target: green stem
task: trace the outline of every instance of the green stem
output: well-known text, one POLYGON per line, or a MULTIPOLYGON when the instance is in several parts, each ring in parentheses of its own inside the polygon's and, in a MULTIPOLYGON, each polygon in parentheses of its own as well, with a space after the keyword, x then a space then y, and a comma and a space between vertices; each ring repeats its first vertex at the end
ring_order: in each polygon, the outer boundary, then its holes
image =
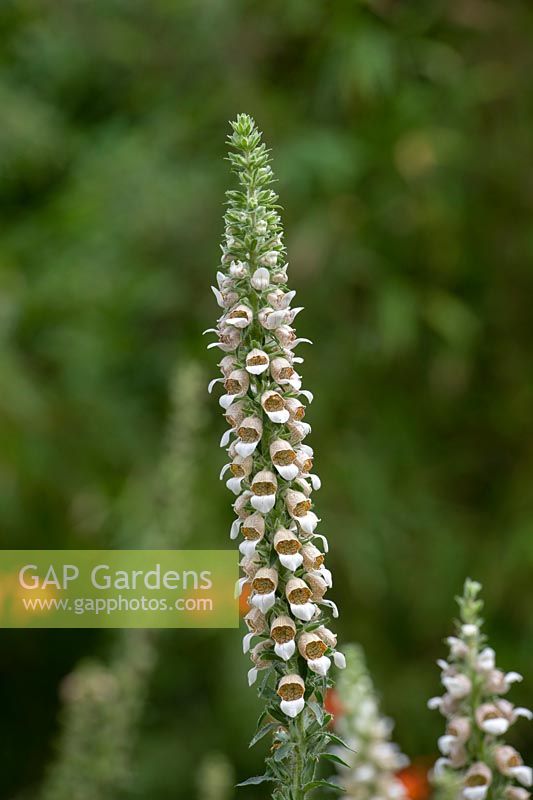
POLYGON ((303 725, 303 712, 296 717, 294 724, 294 728, 296 741, 294 765, 294 771, 292 783, 292 800, 303 800, 304 796, 303 785, 302 781, 305 755, 305 733, 303 725))

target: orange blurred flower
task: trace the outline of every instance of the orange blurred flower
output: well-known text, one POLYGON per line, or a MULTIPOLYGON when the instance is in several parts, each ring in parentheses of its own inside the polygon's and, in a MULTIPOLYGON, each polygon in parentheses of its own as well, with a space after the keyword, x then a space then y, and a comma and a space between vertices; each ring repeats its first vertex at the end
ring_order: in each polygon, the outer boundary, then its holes
POLYGON ((333 715, 334 719, 344 714, 344 708, 341 702, 338 692, 333 687, 327 690, 325 698, 325 708, 328 713, 333 715))
POLYGON ((430 767, 429 760, 422 758, 414 760, 410 765, 397 773, 397 777, 403 784, 410 800, 428 800, 430 793, 430 786, 428 778, 428 771, 430 767))
POLYGON ((244 584, 241 594, 239 598, 239 611, 240 617, 244 617, 250 609, 249 602, 249 598, 251 590, 251 584, 248 582, 244 584))

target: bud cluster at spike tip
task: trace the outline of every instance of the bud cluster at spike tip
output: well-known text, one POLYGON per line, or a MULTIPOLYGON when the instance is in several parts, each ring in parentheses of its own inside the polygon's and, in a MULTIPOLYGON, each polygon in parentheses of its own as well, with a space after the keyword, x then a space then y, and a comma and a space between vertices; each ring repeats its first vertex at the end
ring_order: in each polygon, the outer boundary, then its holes
POLYGON ((219 382, 224 390, 219 401, 229 428, 221 439, 221 447, 227 448, 228 461, 220 474, 235 497, 235 517, 229 536, 238 541, 243 575, 237 591, 249 584, 249 610, 245 618, 248 631, 243 640, 243 650, 250 653, 252 666, 248 674, 250 684, 254 683, 263 669, 272 672, 277 703, 283 715, 291 720, 301 713, 316 687, 326 687, 332 661, 342 669, 345 657, 336 649, 336 637, 324 624, 338 615, 336 605, 325 596, 332 585, 332 577, 324 562, 328 542, 316 529, 320 521, 313 507, 312 493, 321 487, 319 477, 313 473, 313 449, 304 442, 311 429, 304 416, 313 394, 303 389, 298 369, 303 359, 295 354, 296 346, 310 340, 298 338, 292 324, 301 309, 292 305, 295 293, 287 288, 287 270, 277 195, 270 187, 273 177, 267 150, 251 117, 239 115, 229 138, 231 167, 238 180, 238 187, 228 192, 221 262, 213 292, 222 311, 216 327, 206 332, 216 334, 216 340, 208 346, 221 351, 221 377, 210 382, 209 391, 219 382))
POLYGON ((494 650, 486 644, 486 638, 481 631, 482 622, 480 615, 483 604, 478 596, 482 586, 478 583, 467 579, 462 597, 458 599, 460 614, 456 635, 447 638, 450 651, 448 660, 438 660, 445 692, 443 696, 431 698, 428 703, 429 709, 438 709, 446 719, 446 732, 439 738, 438 745, 442 755, 435 764, 434 779, 437 785, 453 778, 458 784, 462 800, 529 800, 532 781, 532 769, 525 765, 518 751, 504 742, 503 737, 518 718, 531 719, 533 715, 529 709, 514 706, 505 696, 513 684, 522 680, 522 676, 514 671, 505 673, 496 667, 494 650))

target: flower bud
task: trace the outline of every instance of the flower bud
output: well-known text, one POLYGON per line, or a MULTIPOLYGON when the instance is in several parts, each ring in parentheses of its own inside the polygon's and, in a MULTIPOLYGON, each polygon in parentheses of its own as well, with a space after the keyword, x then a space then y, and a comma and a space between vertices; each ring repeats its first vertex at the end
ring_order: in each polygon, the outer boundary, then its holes
POLYGON ((301 551, 303 558, 303 565, 306 570, 317 570, 324 564, 324 554, 320 552, 316 546, 311 543, 307 543, 302 547, 301 551))
POLYGON ((244 278, 248 274, 248 270, 246 266, 243 262, 239 261, 235 261, 231 263, 229 271, 231 277, 237 280, 244 278))
POLYGON ((251 650, 250 655, 251 659, 254 664, 258 669, 265 668, 269 666, 269 662, 267 660, 263 660, 261 657, 267 650, 271 649, 272 643, 270 640, 265 640, 260 642, 251 650))
POLYGON ((290 516, 296 519, 303 517, 310 511, 312 504, 310 500, 301 492, 299 492, 289 489, 286 494, 286 503, 290 516))
POLYGON ((245 418, 246 413, 244 401, 240 400, 241 401, 234 402, 226 409, 225 418, 230 426, 234 428, 239 426, 245 418))
POLYGON ((258 553, 253 553, 253 554, 242 559, 239 563, 240 566, 246 576, 251 579, 254 578, 260 568, 261 564, 261 560, 258 553))
POLYGON ((225 355, 221 360, 218 365, 223 373, 224 377, 228 377, 231 372, 236 369, 237 363, 235 357, 231 355, 225 355))
POLYGON ((337 644, 337 636, 329 629, 322 625, 315 630, 316 635, 330 648, 335 648, 337 644))
POLYGON ((285 264, 283 268, 277 271, 273 272, 271 277, 272 283, 279 285, 280 284, 285 284, 287 281, 287 264, 285 264))
POLYGON ((279 253, 274 250, 269 251, 262 256, 260 260, 263 265, 270 267, 275 267, 277 263, 279 257, 279 253))
POLYGON ((296 421, 300 421, 304 418, 306 409, 304 405, 296 398, 290 397, 285 399, 285 406, 289 412, 291 419, 296 421))
POLYGON ((255 634, 261 634, 267 630, 267 623, 266 618, 258 609, 254 607, 245 615, 244 619, 249 631, 255 634))
POLYGON ((258 291, 265 291, 269 287, 270 281, 270 275, 269 270, 264 267, 262 267, 255 270, 252 276, 251 281, 251 286, 258 291))
POLYGON ((327 584, 323 578, 317 573, 306 573, 303 578, 312 592, 311 600, 314 602, 320 602, 324 596, 328 588, 327 584))
POLYGON ((310 433, 311 429, 310 425, 304 422, 300 422, 291 419, 287 424, 288 429, 290 434, 290 440, 292 444, 297 444, 304 440, 306 436, 310 433))

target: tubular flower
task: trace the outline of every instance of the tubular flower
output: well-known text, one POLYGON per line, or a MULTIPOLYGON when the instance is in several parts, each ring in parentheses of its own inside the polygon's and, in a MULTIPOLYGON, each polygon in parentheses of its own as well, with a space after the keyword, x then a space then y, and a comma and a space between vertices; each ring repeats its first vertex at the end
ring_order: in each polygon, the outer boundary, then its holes
POLYGON ((460 614, 457 635, 448 638, 450 653, 448 661, 438 660, 442 673, 441 681, 447 692, 441 697, 434 697, 427 703, 430 708, 439 709, 447 721, 445 733, 437 741, 442 756, 436 762, 433 777, 437 786, 458 785, 460 796, 466 800, 502 800, 529 800, 528 788, 532 783, 532 769, 523 764, 520 754, 513 748, 504 743, 501 738, 519 717, 533 718, 529 709, 517 707, 500 695, 507 693, 513 683, 522 680, 517 672, 504 673, 496 668, 495 650, 486 646, 486 638, 481 630, 482 621, 480 615, 483 603, 479 596, 481 588, 479 583, 467 579, 462 597, 458 599, 460 614))
POLYGON ((360 647, 353 645, 346 648, 347 668, 338 681, 336 692, 342 713, 335 720, 335 728, 351 749, 348 754, 334 750, 348 765, 339 769, 338 781, 346 791, 346 796, 360 800, 402 800, 407 796, 402 782, 394 774, 410 762, 390 740, 393 722, 380 714, 377 696, 365 663, 364 655, 360 647))
POLYGON ((218 339, 208 346, 223 350, 219 365, 222 376, 210 382, 209 392, 219 383, 224 387, 220 402, 229 428, 220 440, 229 457, 221 473, 229 490, 237 495, 233 507, 236 515, 229 536, 238 541, 243 575, 236 590, 248 599, 250 610, 245 619, 248 630, 243 640, 243 651, 249 652, 253 663, 248 682, 255 683, 261 671, 260 694, 267 705, 260 721, 271 720, 274 756, 267 758, 267 778, 278 784, 273 796, 280 800, 300 800, 306 793, 304 787, 312 782, 318 753, 326 751, 331 736, 324 708, 324 694, 332 682, 330 666, 344 667, 344 656, 336 650, 336 637, 326 626, 338 613, 335 604, 324 598, 333 581, 324 563, 327 541, 316 530, 320 521, 313 508, 312 494, 320 487, 320 480, 313 472, 313 450, 303 442, 312 428, 303 419, 313 395, 302 388, 302 379, 296 368, 303 360, 295 354, 295 347, 310 340, 298 338, 292 325, 301 308, 292 307, 295 293, 287 288, 287 267, 276 195, 269 186, 274 181, 267 151, 251 118, 242 114, 232 125, 230 160, 240 185, 229 193, 221 264, 213 291, 222 311, 217 327, 210 330, 218 339))

